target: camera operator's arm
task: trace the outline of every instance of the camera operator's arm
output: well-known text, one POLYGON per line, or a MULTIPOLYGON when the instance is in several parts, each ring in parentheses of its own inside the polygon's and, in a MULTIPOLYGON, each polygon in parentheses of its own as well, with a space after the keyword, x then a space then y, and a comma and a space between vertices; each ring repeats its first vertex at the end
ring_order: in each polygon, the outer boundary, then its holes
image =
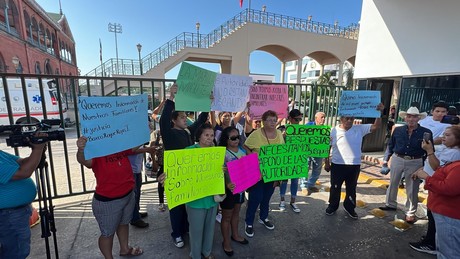
POLYGON ((132 152, 136 154, 144 153, 148 153, 154 156, 156 152, 156 148, 153 144, 155 143, 153 142, 152 142, 149 147, 142 146, 136 147, 132 149, 132 152))
POLYGON ((34 172, 41 160, 43 152, 44 146, 45 148, 46 143, 41 143, 43 144, 31 144, 32 151, 28 158, 21 158, 17 160, 17 162, 20 166, 19 168, 13 176, 12 179, 15 180, 25 179, 30 177, 33 172, 34 172))
POLYGON ((84 149, 86 145, 87 139, 86 137, 82 136, 76 142, 78 148, 77 155, 76 153, 77 160, 79 163, 87 167, 87 168, 91 168, 92 166, 92 159, 86 160, 85 161, 84 153, 84 149))

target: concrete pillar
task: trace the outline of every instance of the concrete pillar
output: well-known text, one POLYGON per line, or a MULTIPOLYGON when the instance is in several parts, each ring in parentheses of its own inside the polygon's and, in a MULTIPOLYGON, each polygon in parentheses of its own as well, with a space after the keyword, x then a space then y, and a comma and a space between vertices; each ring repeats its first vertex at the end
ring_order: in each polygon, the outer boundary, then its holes
POLYGON ((231 71, 232 61, 228 60, 222 60, 220 63, 220 73, 229 74, 231 74, 231 71))
POLYGON ((286 63, 285 62, 281 62, 281 66, 280 77, 280 83, 284 83, 285 81, 285 67, 286 63))
POLYGON ((319 76, 322 76, 324 73, 324 65, 320 64, 320 72, 319 76))
POLYGON ((231 74, 236 75, 248 76, 249 74, 249 54, 245 55, 235 55, 232 57, 231 66, 231 74))
POLYGON ((343 70, 344 62, 340 61, 342 62, 339 62, 338 78, 337 79, 338 84, 340 87, 343 83, 343 70))
POLYGON ((299 84, 301 83, 302 69, 302 58, 301 58, 297 60, 297 83, 299 84))

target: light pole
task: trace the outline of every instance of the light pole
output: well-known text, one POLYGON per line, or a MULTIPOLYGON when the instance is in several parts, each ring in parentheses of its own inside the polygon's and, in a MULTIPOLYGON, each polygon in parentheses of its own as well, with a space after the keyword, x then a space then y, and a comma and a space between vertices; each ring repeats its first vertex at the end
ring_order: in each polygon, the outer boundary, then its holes
POLYGON ((200 24, 198 21, 196 24, 197 35, 198 41, 198 48, 200 48, 200 31, 199 33, 200 28, 200 24))
POLYGON ((117 34, 120 33, 121 35, 122 31, 122 26, 121 24, 113 23, 114 24, 110 23, 108 25, 108 31, 110 32, 114 32, 115 36, 116 52, 117 71, 118 75, 119 73, 119 62, 118 55, 117 38, 117 34))
POLYGON ((139 42, 136 46, 138 51, 139 64, 140 68, 140 75, 143 75, 143 67, 141 57, 141 52, 142 46, 139 42))
POLYGON ((266 5, 263 5, 262 8, 262 12, 266 12, 266 5))

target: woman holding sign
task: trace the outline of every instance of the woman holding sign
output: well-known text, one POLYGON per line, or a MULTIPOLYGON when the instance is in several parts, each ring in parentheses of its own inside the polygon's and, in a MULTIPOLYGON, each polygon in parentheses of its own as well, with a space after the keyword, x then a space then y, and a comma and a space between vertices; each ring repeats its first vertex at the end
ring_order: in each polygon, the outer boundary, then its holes
MULTIPOLYGON (((226 166, 224 167, 225 175, 226 197, 220 204, 223 213, 222 214, 221 230, 223 238, 223 243, 222 243, 224 252, 229 256, 233 256, 233 252, 230 242, 232 240, 241 244, 248 244, 249 242, 238 234, 238 228, 239 216, 241 205, 244 201, 244 192, 233 194, 233 190, 235 189, 235 184, 231 182, 226 166), (231 235, 229 234, 231 229, 231 235)), ((226 146, 225 164, 231 161, 236 160, 246 155, 246 151, 241 147, 239 145, 239 141, 240 137, 238 129, 232 126, 233 127, 228 127, 223 130, 219 140, 219 146, 226 146)))
MULTIPOLYGON (((189 227, 190 245, 191 249, 190 256, 194 259, 201 259, 201 254, 206 258, 214 258, 212 254, 211 255, 212 250, 215 222, 214 222, 217 209, 217 204, 214 200, 213 195, 202 198, 186 203, 186 208, 188 217, 189 227)), ((201 148, 214 146, 214 131, 211 125, 207 124, 203 124, 200 128, 197 129, 196 136, 196 141, 199 143, 186 148, 201 148)))
MULTIPOLYGON (((254 235, 253 223, 255 218, 255 214, 260 204, 260 214, 259 223, 260 223, 270 230, 274 230, 274 225, 268 220, 269 206, 270 199, 274 192, 274 188, 279 185, 279 182, 270 182, 266 183, 261 179, 258 183, 249 189, 248 207, 246 212, 245 227, 245 234, 249 237, 253 237, 254 235)), ((263 127, 251 133, 245 142, 244 147, 248 154, 253 153, 258 153, 261 147, 266 145, 281 144, 285 143, 281 131, 277 130, 276 127, 278 119, 278 115, 275 111, 269 110, 262 114, 263 127)))

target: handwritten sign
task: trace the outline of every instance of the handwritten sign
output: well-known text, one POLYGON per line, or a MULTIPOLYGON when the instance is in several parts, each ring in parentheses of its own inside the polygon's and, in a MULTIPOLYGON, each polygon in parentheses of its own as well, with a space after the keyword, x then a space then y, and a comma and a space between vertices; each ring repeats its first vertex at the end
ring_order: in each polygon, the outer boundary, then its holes
POLYGON ((330 137, 331 127, 326 125, 305 125, 287 124, 285 134, 286 132, 286 144, 296 144, 304 146, 303 149, 307 150, 307 155, 310 157, 320 157, 324 158, 329 156, 330 141, 330 137))
POLYGON ((233 192, 235 194, 240 193, 244 191, 250 187, 256 184, 260 179, 261 174, 259 166, 258 156, 257 153, 254 153, 249 155, 241 157, 241 158, 227 163, 227 167, 231 181, 235 184, 235 188, 233 192))
POLYGON ((185 62, 183 62, 180 69, 177 80, 178 92, 175 97, 175 109, 179 111, 210 111, 211 103, 210 97, 216 78, 216 73, 190 64, 185 62))
POLYGON ((104 156, 135 147, 144 143, 149 142, 150 137, 150 133, 147 120, 148 116, 148 107, 147 94, 142 95, 111 97, 88 97, 80 96, 78 100, 79 116, 81 124, 81 132, 88 140, 84 151, 85 159, 104 156))
POLYGON ((261 119, 263 113, 269 110, 273 110, 277 113, 279 118, 287 117, 288 97, 287 85, 255 85, 250 88, 250 117, 253 119, 261 119))
POLYGON ((268 145, 260 147, 259 156, 259 160, 260 168, 264 182, 268 182, 304 177, 308 177, 308 157, 309 147, 303 145, 293 144, 279 144, 275 145, 268 145))
POLYGON ((339 103, 339 116, 362 117, 375 118, 379 118, 381 115, 380 111, 376 110, 377 105, 381 102, 381 98, 380 91, 343 91, 339 103))
POLYGON ((211 106, 211 110, 215 111, 219 111, 238 112, 245 110, 247 103, 249 99, 249 89, 252 85, 252 78, 247 76, 240 76, 225 74, 217 74, 213 91, 214 99, 211 106))
POLYGON ((225 193, 223 168, 225 153, 225 147, 213 147, 209 148, 198 148, 167 151, 164 152, 164 171, 166 175, 165 186, 165 191, 167 198, 169 208, 205 197, 212 195, 225 193))

